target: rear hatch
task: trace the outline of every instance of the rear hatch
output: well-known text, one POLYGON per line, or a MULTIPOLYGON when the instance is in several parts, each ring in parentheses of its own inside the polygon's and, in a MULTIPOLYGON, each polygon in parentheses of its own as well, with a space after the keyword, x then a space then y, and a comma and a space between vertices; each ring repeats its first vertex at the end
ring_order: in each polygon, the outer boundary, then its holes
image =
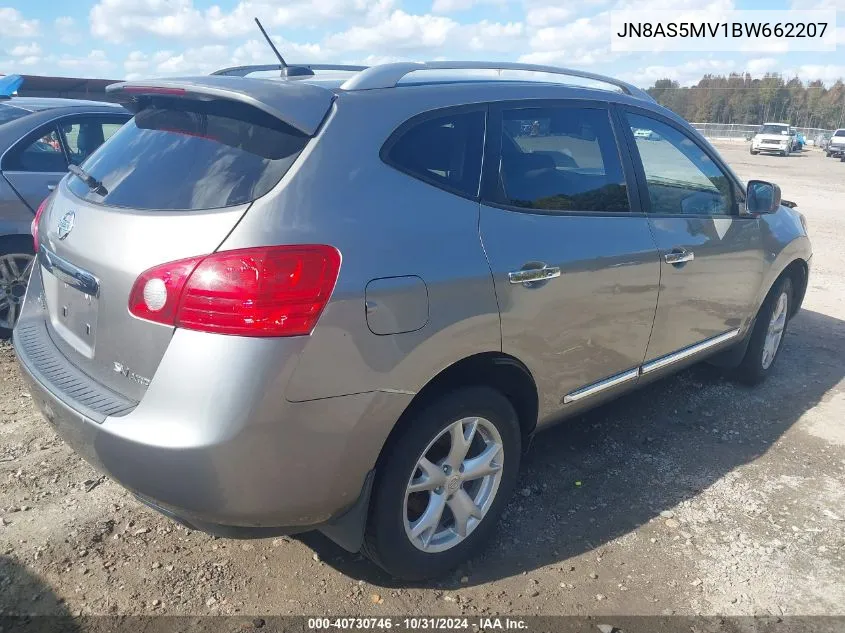
POLYGON ((137 115, 81 165, 85 176, 69 175, 58 188, 39 222, 40 266, 51 336, 69 360, 87 374, 125 397, 140 400, 167 348, 175 327, 132 316, 128 302, 133 285, 144 271, 168 262, 214 253, 255 199, 268 193, 292 166, 330 108, 333 93, 318 87, 239 78, 214 77, 190 80, 118 85, 117 92, 126 98, 137 115))

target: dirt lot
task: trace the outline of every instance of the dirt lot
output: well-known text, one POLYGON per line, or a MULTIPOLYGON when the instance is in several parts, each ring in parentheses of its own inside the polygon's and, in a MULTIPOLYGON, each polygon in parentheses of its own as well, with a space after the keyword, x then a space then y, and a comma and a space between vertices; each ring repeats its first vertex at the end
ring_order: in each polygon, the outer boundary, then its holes
POLYGON ((359 556, 348 555, 318 536, 255 541, 220 540, 180 527, 144 507, 73 454, 40 419, 20 379, 10 346, 0 348, 0 605, 5 612, 95 614, 486 614, 845 614, 845 263, 845 165, 811 150, 788 158, 749 155, 745 143, 720 147, 741 177, 774 179, 807 216, 815 250, 810 285, 802 313, 792 322, 776 374, 764 386, 751 390, 726 381, 710 368, 699 366, 604 407, 564 427, 545 433, 528 454, 516 495, 492 545, 485 554, 437 585, 410 586, 392 581, 359 556))

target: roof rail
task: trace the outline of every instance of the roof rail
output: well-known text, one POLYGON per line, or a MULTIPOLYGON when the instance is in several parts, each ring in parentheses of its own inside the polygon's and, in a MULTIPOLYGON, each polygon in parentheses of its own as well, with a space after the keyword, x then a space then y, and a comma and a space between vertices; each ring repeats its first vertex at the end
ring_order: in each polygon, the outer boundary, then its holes
POLYGON ((340 88, 349 91, 366 90, 395 87, 402 78, 413 72, 425 70, 509 70, 539 72, 577 77, 596 81, 616 86, 630 96, 653 102, 654 100, 647 92, 631 84, 606 76, 589 72, 559 67, 507 62, 452 61, 419 63, 415 62, 400 62, 383 64, 366 69, 346 81, 340 88))
MULTIPOLYGON (((249 65, 233 67, 221 69, 210 74, 214 75, 235 76, 244 77, 252 72, 280 70, 280 73, 283 68, 282 64, 265 64, 263 65, 249 65)), ((366 70, 368 66, 352 65, 326 64, 297 64, 289 63, 288 67, 301 67, 313 70, 330 70, 356 72, 366 70)))

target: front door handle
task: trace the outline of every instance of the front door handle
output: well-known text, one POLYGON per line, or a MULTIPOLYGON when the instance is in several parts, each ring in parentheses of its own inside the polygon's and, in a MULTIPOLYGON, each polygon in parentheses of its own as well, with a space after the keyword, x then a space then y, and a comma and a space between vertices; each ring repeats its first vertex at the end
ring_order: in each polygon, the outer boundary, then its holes
POLYGON ((525 269, 508 273, 508 279, 510 284, 530 284, 534 282, 544 281, 560 277, 561 271, 559 267, 543 266, 542 267, 525 269))
POLYGON ((664 255, 664 259, 666 263, 674 265, 680 264, 692 261, 694 260, 694 252, 685 250, 687 249, 678 248, 664 255))
POLYGON ((47 186, 48 191, 52 191, 51 192, 55 190, 57 185, 53 183, 49 184, 47 186))

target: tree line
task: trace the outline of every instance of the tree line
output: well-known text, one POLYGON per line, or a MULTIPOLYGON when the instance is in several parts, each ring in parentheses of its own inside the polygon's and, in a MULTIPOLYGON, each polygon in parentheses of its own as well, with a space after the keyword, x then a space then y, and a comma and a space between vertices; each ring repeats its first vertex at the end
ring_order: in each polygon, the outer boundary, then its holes
POLYGON ((778 74, 768 74, 761 78, 754 79, 748 74, 732 74, 726 77, 719 75, 706 75, 694 86, 682 87, 675 81, 668 79, 658 80, 648 91, 658 102, 689 121, 696 122, 759 124, 766 122, 787 122, 794 126, 832 129, 845 127, 845 84, 841 79, 828 88, 819 80, 804 82, 797 78, 786 80, 778 74))

